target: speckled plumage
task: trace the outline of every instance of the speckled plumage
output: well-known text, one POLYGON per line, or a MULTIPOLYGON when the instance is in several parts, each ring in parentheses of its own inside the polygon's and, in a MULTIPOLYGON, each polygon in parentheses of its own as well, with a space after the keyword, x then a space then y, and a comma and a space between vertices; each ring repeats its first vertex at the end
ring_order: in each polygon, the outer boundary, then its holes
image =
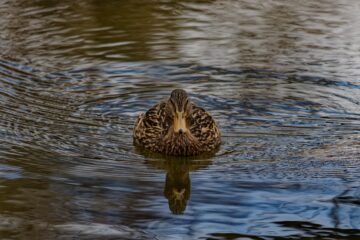
POLYGON ((215 149, 220 145, 220 132, 213 118, 203 109, 190 102, 185 91, 178 89, 173 91, 170 98, 155 105, 146 112, 139 115, 135 122, 133 136, 135 145, 139 146, 154 152, 163 153, 167 155, 184 156, 198 155, 199 153, 210 152, 215 149), (172 116, 168 108, 169 104, 173 104, 172 107, 178 109, 184 109, 186 122, 187 131, 183 133, 174 132, 173 127, 173 121, 172 116), (176 94, 180 92, 180 96, 176 94))

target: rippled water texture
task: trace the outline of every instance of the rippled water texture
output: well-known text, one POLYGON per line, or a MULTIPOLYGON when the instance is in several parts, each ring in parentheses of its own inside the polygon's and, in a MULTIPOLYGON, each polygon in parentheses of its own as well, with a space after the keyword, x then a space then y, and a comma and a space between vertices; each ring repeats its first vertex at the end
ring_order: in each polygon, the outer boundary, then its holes
POLYGON ((242 0, 202 1, 137 1, 84 0, 76 1, 34 0, 0 0, 0 239, 270 239, 275 238, 358 239, 360 235, 360 25, 360 3, 356 0, 287 1, 283 0, 263 1, 242 0), (168 158, 135 149, 132 143, 132 126, 137 115, 168 95, 173 88, 185 88, 194 101, 209 111, 219 124, 222 134, 222 144, 216 155, 190 158, 168 158))

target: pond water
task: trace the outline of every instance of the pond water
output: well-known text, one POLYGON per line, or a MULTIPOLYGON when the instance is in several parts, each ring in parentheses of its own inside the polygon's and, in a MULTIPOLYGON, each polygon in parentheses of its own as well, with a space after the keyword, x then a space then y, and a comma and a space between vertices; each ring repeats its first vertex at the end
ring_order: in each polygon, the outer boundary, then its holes
POLYGON ((283 0, 256 1, 248 0, 201 1, 141 0, 122 1, 100 0, 59 1, 51 0, 0 0, 0 239, 272 239, 276 238, 357 239, 360 235, 360 5, 358 0, 287 1, 283 0), (136 116, 167 96, 175 88, 186 89, 194 102, 208 110, 217 121, 222 133, 222 145, 215 155, 189 158, 171 158, 140 151, 132 145, 132 129, 136 116))

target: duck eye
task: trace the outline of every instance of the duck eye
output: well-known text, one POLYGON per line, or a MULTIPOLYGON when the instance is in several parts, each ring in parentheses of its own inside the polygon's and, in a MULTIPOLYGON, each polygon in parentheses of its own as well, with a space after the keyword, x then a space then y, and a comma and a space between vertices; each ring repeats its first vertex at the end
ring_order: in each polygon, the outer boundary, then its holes
POLYGON ((189 99, 188 101, 187 99, 184 105, 184 112, 187 108, 189 103, 189 99))
POLYGON ((176 106, 173 100, 171 99, 170 98, 170 102, 173 108, 176 109, 176 106))

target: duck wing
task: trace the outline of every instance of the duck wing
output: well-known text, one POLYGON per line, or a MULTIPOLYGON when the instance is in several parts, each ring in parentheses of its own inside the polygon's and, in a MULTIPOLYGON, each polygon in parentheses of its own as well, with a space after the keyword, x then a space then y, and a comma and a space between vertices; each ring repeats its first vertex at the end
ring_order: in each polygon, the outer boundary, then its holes
POLYGON ((214 149, 220 145, 221 139, 220 132, 218 127, 216 123, 208 112, 206 112, 203 108, 192 105, 192 111, 190 123, 190 131, 193 136, 197 138, 198 144, 199 142, 203 151, 210 151, 214 149))
POLYGON ((135 122, 133 134, 134 143, 137 145, 142 146, 150 150, 155 151, 159 151, 160 149, 159 143, 162 139, 168 128, 168 121, 166 121, 165 107, 166 103, 164 102, 160 102, 152 107, 145 113, 141 113, 138 117, 135 122))

